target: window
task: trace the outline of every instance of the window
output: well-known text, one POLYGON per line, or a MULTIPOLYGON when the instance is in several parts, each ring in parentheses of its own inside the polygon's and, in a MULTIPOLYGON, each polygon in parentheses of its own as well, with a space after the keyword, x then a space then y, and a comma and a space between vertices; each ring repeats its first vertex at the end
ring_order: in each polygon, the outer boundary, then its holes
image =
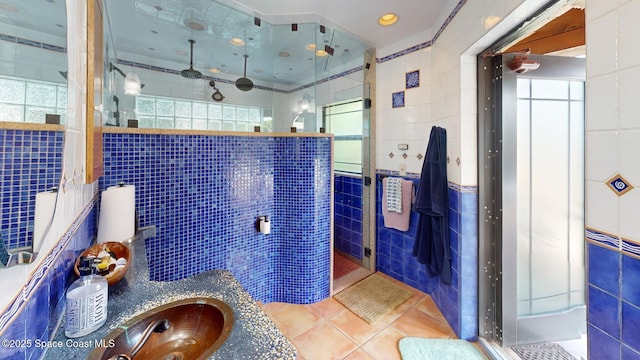
POLYGON ((55 114, 60 115, 61 123, 66 123, 67 93, 67 88, 66 84, 4 76, 0 76, 0 121, 24 122, 33 123, 45 123, 46 114, 55 114))
POLYGON ((262 131, 271 131, 271 122, 269 117, 272 109, 265 108, 224 104, 173 98, 149 96, 137 96, 135 100, 138 125, 141 128, 178 129, 212 130, 227 131, 253 131, 255 126, 260 126, 262 131))
POLYGON ((323 107, 323 123, 328 132, 334 134, 334 169, 337 171, 360 174, 362 173, 362 139, 363 131, 362 127, 363 117, 362 100, 358 99, 323 107))

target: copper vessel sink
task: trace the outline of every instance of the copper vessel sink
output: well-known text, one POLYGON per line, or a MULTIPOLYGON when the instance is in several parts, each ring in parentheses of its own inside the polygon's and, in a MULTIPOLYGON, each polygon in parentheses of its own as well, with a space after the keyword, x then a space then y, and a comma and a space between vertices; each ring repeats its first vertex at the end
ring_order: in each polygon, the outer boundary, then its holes
POLYGON ((137 359, 194 360, 206 359, 212 356, 222 345, 230 334, 234 321, 233 311, 227 304, 219 300, 210 298, 189 298, 164 305, 154 308, 131 319, 119 326, 106 336, 102 343, 103 347, 98 347, 89 355, 88 359, 98 360, 119 359, 137 359))

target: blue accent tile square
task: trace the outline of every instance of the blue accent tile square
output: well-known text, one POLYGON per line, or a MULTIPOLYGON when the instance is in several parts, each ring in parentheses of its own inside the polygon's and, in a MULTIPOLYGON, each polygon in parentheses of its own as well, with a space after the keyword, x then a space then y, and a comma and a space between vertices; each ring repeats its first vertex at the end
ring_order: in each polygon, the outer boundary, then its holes
POLYGON ((593 244, 588 244, 588 257, 589 261, 588 272, 589 283, 602 289, 614 295, 619 296, 620 290, 620 268, 621 254, 615 251, 593 244))
POLYGON ((405 75, 405 79, 406 89, 416 88, 420 86, 420 70, 416 70, 411 72, 407 72, 405 75))
POLYGON ((622 360, 640 360, 640 353, 635 351, 632 349, 626 346, 622 346, 622 360))
POLYGON ((403 91, 399 91, 401 92, 396 92, 392 94, 392 108, 404 107, 405 105, 405 92, 403 91))
POLYGON ((617 298, 592 286, 589 286, 588 293, 588 323, 597 327, 611 336, 617 339, 620 339, 621 320, 620 322, 620 303, 617 298))

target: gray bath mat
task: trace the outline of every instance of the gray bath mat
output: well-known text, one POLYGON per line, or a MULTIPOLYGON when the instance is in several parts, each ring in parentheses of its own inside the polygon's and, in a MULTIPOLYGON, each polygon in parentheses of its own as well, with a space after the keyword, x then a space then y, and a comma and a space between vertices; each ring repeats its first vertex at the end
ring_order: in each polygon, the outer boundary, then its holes
POLYGON ((512 347, 512 349, 518 356, 524 360, 577 360, 572 355, 559 345, 554 343, 545 343, 541 344, 534 344, 512 347))

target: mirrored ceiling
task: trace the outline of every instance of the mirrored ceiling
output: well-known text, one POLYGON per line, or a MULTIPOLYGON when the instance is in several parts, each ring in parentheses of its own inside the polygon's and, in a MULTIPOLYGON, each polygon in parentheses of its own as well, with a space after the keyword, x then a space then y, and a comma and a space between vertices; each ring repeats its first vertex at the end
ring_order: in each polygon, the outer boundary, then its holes
POLYGON ((189 39, 195 40, 193 47, 193 68, 208 76, 234 79, 244 74, 244 55, 247 55, 247 78, 267 84, 291 86, 302 85, 362 66, 363 52, 370 47, 339 29, 326 27, 322 24, 295 24, 273 25, 253 15, 245 13, 216 1, 208 0, 106 0, 107 14, 118 61, 125 61, 179 71, 189 68, 191 51, 189 39), (333 50, 333 55, 324 52, 326 46, 329 51, 333 50))

